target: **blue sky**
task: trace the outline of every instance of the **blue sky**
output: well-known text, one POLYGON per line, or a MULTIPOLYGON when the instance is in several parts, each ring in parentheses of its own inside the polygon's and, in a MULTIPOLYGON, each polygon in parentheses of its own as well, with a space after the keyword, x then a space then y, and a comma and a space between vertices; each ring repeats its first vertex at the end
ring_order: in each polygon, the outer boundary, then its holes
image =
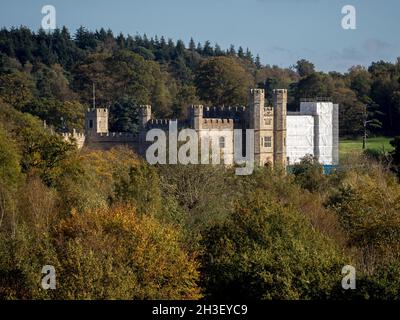
POLYGON ((100 27, 109 28, 116 34, 120 32, 133 35, 146 33, 148 36, 163 35, 174 40, 181 39, 187 43, 191 37, 200 42, 207 40, 218 44, 225 49, 231 45, 247 47, 255 54, 259 54, 263 63, 289 67, 302 57, 315 63, 317 69, 325 71, 345 71, 351 66, 356 64, 369 65, 371 61, 381 60, 394 61, 400 54, 400 1, 396 0, 246 0, 87 0, 74 1, 50 0, 46 1, 36 0, 1 0, 0 26, 7 27, 23 25, 38 31, 42 20, 41 7, 48 4, 54 5, 57 11, 57 26, 66 25, 72 33, 81 25, 93 30, 100 27), (357 15, 357 30, 345 30, 341 28, 342 7, 349 4, 355 6, 357 15))

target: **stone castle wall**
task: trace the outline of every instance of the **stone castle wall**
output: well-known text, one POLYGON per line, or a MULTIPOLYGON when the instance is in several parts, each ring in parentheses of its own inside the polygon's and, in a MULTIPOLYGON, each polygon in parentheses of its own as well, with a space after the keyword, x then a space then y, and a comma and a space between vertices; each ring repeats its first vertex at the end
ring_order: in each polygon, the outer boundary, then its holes
MULTIPOLYGON (((233 145, 234 129, 254 129, 254 152, 255 162, 259 165, 267 164, 285 166, 288 160, 287 130, 287 90, 280 89, 273 92, 273 106, 265 106, 265 91, 261 89, 252 89, 249 95, 249 106, 221 107, 205 107, 201 105, 194 105, 190 107, 188 120, 152 119, 151 105, 140 106, 139 115, 139 134, 119 133, 108 132, 108 108, 93 108, 86 111, 85 134, 72 133, 63 135, 66 140, 75 140, 79 148, 85 147, 92 149, 108 149, 120 145, 126 145, 143 156, 150 143, 145 141, 147 132, 152 129, 161 129, 168 135, 171 124, 179 130, 190 128, 196 130, 200 136, 201 142, 206 141, 216 144, 221 147, 221 154, 225 159, 225 163, 233 163, 233 145)), ((337 129, 338 115, 338 107, 336 104, 331 122, 335 123, 333 130, 337 129)), ((328 130, 332 124, 322 128, 315 128, 313 133, 314 139, 320 130, 328 130)), ((333 159, 338 158, 336 149, 329 154, 334 154, 333 159)), ((314 152, 318 153, 321 149, 314 145, 314 152)), ((294 143, 291 138, 289 146, 294 143)))

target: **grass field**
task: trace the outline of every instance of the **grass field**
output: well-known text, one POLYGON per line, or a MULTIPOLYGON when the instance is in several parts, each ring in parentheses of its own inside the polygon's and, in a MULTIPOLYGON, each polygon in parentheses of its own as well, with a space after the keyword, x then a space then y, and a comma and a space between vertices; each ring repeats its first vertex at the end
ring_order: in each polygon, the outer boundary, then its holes
MULTIPOLYGON (((350 153, 362 153, 362 138, 359 139, 341 139, 340 142, 340 150, 339 148, 340 158, 350 153)), ((368 138, 367 143, 367 148, 370 149, 379 150, 392 151, 393 147, 390 145, 390 141, 393 138, 383 137, 376 137, 372 138, 368 138)))

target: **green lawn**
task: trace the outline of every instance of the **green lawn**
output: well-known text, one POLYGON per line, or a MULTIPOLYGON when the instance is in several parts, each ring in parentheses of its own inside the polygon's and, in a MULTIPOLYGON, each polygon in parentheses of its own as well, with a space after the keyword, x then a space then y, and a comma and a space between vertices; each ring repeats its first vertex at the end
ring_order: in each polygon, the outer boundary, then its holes
MULTIPOLYGON (((344 139, 340 140, 340 150, 339 148, 340 157, 350 153, 362 153, 362 138, 358 139, 344 139)), ((372 138, 367 138, 367 148, 370 149, 390 151, 394 150, 390 143, 393 138, 382 137, 376 137, 372 138)))

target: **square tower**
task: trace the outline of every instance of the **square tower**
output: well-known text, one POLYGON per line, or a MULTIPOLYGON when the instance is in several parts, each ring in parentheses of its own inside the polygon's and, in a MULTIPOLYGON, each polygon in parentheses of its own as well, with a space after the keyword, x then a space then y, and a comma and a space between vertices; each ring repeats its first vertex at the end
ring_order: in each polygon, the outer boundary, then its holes
POLYGON ((85 127, 85 131, 89 134, 97 134, 101 133, 101 134, 110 132, 109 131, 108 126, 108 109, 106 108, 93 108, 87 110, 85 119, 86 119, 85 127))
POLYGON ((274 150, 274 112, 273 108, 265 105, 265 91, 262 89, 251 89, 249 100, 250 105, 249 112, 249 129, 254 129, 254 153, 255 163, 261 166, 268 164, 273 164, 274 158, 273 154, 274 150))
POLYGON ((285 167, 287 163, 286 149, 287 127, 287 89, 275 89, 273 92, 274 119, 274 164, 277 166, 285 167))

